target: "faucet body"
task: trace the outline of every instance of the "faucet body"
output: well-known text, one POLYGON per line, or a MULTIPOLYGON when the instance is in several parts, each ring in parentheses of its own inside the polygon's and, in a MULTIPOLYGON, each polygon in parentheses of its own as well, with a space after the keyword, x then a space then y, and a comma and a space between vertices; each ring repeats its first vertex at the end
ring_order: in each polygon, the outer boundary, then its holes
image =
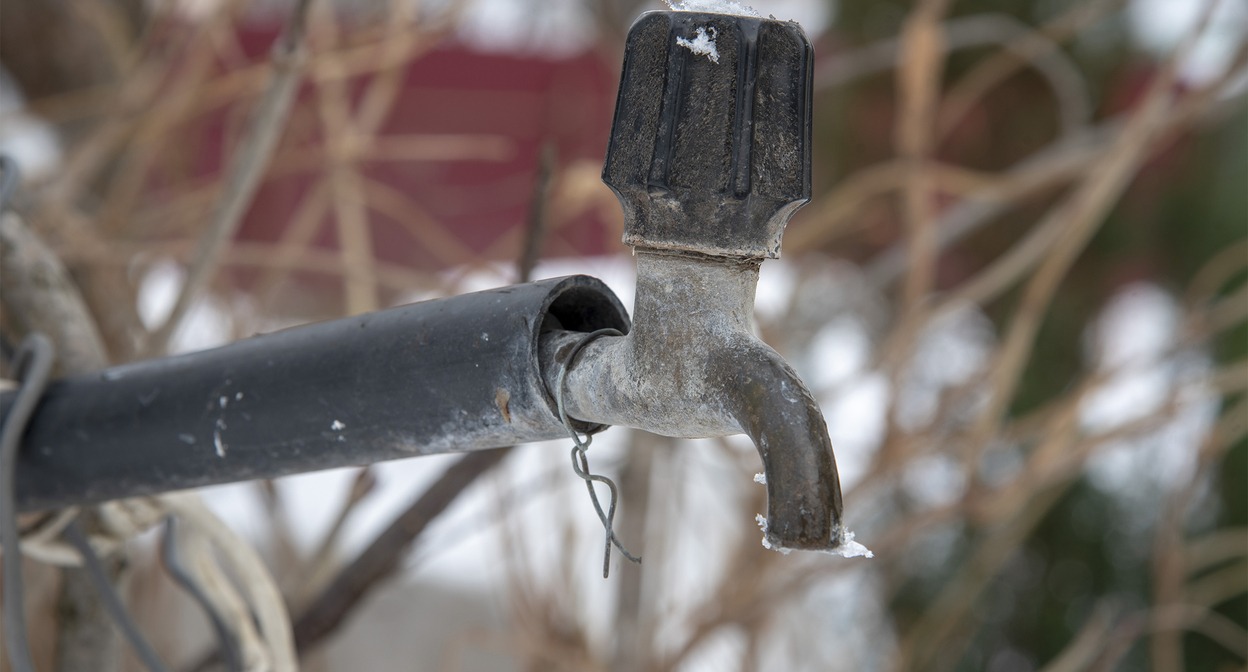
MULTIPOLYGON (((846 545, 839 480, 826 426, 815 400, 790 366, 754 334, 753 305, 761 260, 779 255, 780 237, 789 216, 810 198, 810 45, 796 23, 687 12, 649 12, 632 27, 603 179, 621 200, 626 220, 624 240, 637 251, 637 288, 633 324, 609 289, 589 277, 554 279, 445 299, 255 337, 214 350, 126 365, 53 383, 33 416, 18 463, 18 505, 26 511, 415 455, 475 450, 567 436, 555 403, 560 372, 565 371, 564 406, 578 432, 619 424, 673 437, 751 436, 762 458, 769 493, 764 542, 772 548, 836 551, 846 545), (578 342, 604 327, 627 335, 594 339, 567 361, 578 342)), ((14 393, 0 393, 0 414, 13 402, 14 393)))
MULTIPOLYGON (((707 256, 638 251, 634 329, 627 336, 599 338, 587 344, 577 358, 579 364, 568 371, 564 394, 565 406, 572 416, 604 424, 634 427, 667 436, 689 438, 720 436, 745 432, 736 418, 734 403, 723 395, 718 381, 708 375, 708 368, 719 362, 725 352, 762 345, 752 334, 752 310, 759 265, 755 260, 728 264, 707 256)), ((542 361, 563 364, 559 355, 579 339, 578 335, 555 331, 542 337, 542 361)), ((552 395, 559 366, 551 366, 543 374, 552 395)))
POLYGON ((548 392, 554 395, 560 371, 567 366, 563 403, 570 416, 587 422, 635 427, 665 436, 693 438, 746 434, 754 441, 762 458, 768 491, 767 544, 780 549, 833 550, 843 542, 841 493, 831 444, 817 403, 792 368, 754 334, 753 306, 760 261, 642 249, 637 252, 638 276, 633 328, 626 336, 597 338, 584 346, 571 363, 566 358, 583 334, 557 331, 542 335, 539 355, 548 392))
POLYGON ((764 541, 771 548, 835 551, 846 543, 838 474, 825 422, 814 398, 790 366, 754 334, 753 303, 761 262, 779 256, 782 232, 790 216, 810 198, 812 48, 797 23, 722 14, 674 11, 644 13, 631 27, 603 179, 618 197, 625 215, 624 240, 637 254, 637 288, 632 331, 625 336, 592 340, 568 362, 579 335, 550 332, 541 338, 543 378, 553 394, 560 372, 567 368, 563 402, 570 416, 585 422, 630 426, 673 437, 709 437, 744 433, 752 438, 762 458, 769 496, 764 541))

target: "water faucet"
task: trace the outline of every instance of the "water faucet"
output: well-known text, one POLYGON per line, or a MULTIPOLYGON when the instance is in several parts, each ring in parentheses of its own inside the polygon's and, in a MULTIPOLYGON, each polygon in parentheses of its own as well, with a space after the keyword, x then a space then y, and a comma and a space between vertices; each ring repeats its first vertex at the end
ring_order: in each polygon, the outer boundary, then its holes
MULTIPOLYGON (((127 364, 50 383, 28 426, 18 458, 17 506, 32 511, 411 456, 480 450, 568 436, 556 408, 558 373, 566 368, 565 406, 580 431, 611 423, 676 437, 750 435, 761 454, 769 492, 765 542, 775 548, 848 552, 856 549, 841 523, 841 495, 834 457, 820 409, 795 372, 753 333, 753 300, 761 261, 779 256, 781 233, 790 215, 810 198, 811 48, 797 23, 717 14, 653 11, 642 16, 631 29, 603 179, 618 195, 626 216, 625 241, 637 252, 638 278, 634 321, 605 284, 584 276, 550 279, 426 302, 260 335, 215 349, 127 364), (582 338, 606 327, 627 335, 594 339, 567 361, 582 338)), ((0 392, 0 415, 14 403, 15 392, 0 392)))
POLYGON ((814 398, 792 368, 754 334, 753 303, 762 260, 779 256, 782 231, 792 213, 810 199, 812 48, 797 23, 722 14, 664 11, 645 13, 630 29, 603 180, 619 198, 625 215, 624 242, 634 248, 637 259, 637 287, 632 330, 625 336, 596 338, 567 361, 584 334, 552 330, 542 336, 540 359, 548 392, 556 393, 560 371, 567 367, 563 401, 570 416, 583 422, 633 427, 672 437, 711 437, 744 433, 753 440, 763 461, 768 497, 764 542, 771 548, 834 551, 846 545, 839 480, 825 421, 814 398))

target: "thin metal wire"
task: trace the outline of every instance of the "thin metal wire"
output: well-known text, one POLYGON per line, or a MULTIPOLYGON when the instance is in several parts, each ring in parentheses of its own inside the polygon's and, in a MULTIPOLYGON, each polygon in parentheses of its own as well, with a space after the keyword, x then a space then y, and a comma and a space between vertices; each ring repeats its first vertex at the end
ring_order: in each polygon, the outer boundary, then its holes
POLYGON ((565 408, 563 397, 566 375, 579 351, 596 338, 603 336, 623 336, 621 332, 615 329, 608 328, 591 332, 575 344, 566 358, 558 376, 556 395, 557 407, 560 418, 575 444, 571 452, 573 468, 577 476, 584 480, 595 510, 604 527, 606 536, 604 556, 603 577, 608 579, 609 573, 611 546, 614 544, 624 557, 635 563, 641 564, 641 557, 632 555, 623 545, 615 534, 613 528, 613 520, 617 506, 618 492, 616 484, 608 477, 591 473, 586 453, 592 442, 592 433, 603 428, 587 432, 583 441, 573 427, 565 408), (604 483, 609 487, 611 495, 608 511, 604 512, 593 486, 594 482, 604 483))
POLYGON ((138 657, 151 672, 169 672, 169 668, 164 664, 132 618, 113 586, 98 556, 91 546, 76 519, 67 526, 64 536, 78 551, 82 555, 84 567, 103 603, 105 608, 131 645, 138 657))
POLYGON ((0 540, 6 557, 3 563, 3 605, 5 642, 11 667, 18 672, 35 672, 29 648, 24 606, 24 591, 20 537, 17 524, 15 492, 16 486, 15 468, 22 435, 49 379, 55 355, 51 341, 45 336, 36 332, 29 334, 19 347, 11 364, 12 374, 22 380, 22 384, 3 422, 0 432, 0 540))
POLYGON ((176 535, 176 517, 170 516, 166 519, 164 534, 161 545, 161 559, 169 576, 198 603, 211 622, 217 638, 222 661, 229 672, 240 672, 243 668, 242 655, 238 644, 226 623, 211 601, 189 571, 181 565, 177 548, 176 535))

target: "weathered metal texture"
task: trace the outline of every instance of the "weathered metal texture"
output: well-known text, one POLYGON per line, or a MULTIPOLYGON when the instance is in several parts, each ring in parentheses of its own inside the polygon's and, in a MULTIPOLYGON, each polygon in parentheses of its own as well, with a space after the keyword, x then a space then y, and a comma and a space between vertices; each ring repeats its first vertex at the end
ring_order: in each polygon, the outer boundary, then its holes
POLYGON ((792 213, 811 198, 811 128, 813 51, 800 25, 789 22, 720 14, 661 11, 644 13, 630 29, 608 152, 602 177, 619 199, 625 214, 625 245, 757 258, 778 258, 783 230, 792 213))
MULTIPOLYGON (((634 328, 626 337, 601 337, 587 344, 572 362, 565 379, 565 407, 571 416, 585 421, 633 427, 672 437, 709 437, 743 433, 753 438, 762 459, 768 488, 767 541, 776 548, 831 551, 843 543, 841 492, 833 451, 819 406, 795 372, 776 352, 753 335, 753 306, 759 262, 639 249, 634 328)), ((583 335, 552 331, 542 337, 543 376, 552 394, 570 349, 583 335)))
MULTIPOLYGON (((585 332, 607 327, 629 331, 629 316, 611 291, 595 278, 571 276, 404 306, 389 310, 262 335, 208 351, 134 363, 56 382, 49 388, 26 433, 18 466, 17 499, 23 511, 48 508, 419 455, 476 450, 567 436, 541 378, 538 356, 539 333, 554 329, 585 332)), ((0 395, 0 413, 6 413, 14 394, 0 395)))

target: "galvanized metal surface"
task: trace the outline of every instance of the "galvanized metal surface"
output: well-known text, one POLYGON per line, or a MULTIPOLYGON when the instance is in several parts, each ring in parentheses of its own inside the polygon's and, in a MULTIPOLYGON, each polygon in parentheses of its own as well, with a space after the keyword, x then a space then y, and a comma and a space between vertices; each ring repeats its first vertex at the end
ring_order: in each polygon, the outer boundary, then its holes
MULTIPOLYGON (((745 433, 754 440, 763 462, 768 488, 767 540, 776 548, 832 551, 843 543, 841 491, 832 448, 819 406, 795 372, 775 351, 753 335, 753 304, 760 262, 649 250, 637 251, 638 277, 633 331, 623 337, 601 337, 582 348, 565 377, 564 404, 570 415, 582 421, 640 428, 664 436, 695 438, 745 433)), ((585 335, 556 331, 542 335, 540 359, 546 384, 552 393, 570 350, 585 335)))

